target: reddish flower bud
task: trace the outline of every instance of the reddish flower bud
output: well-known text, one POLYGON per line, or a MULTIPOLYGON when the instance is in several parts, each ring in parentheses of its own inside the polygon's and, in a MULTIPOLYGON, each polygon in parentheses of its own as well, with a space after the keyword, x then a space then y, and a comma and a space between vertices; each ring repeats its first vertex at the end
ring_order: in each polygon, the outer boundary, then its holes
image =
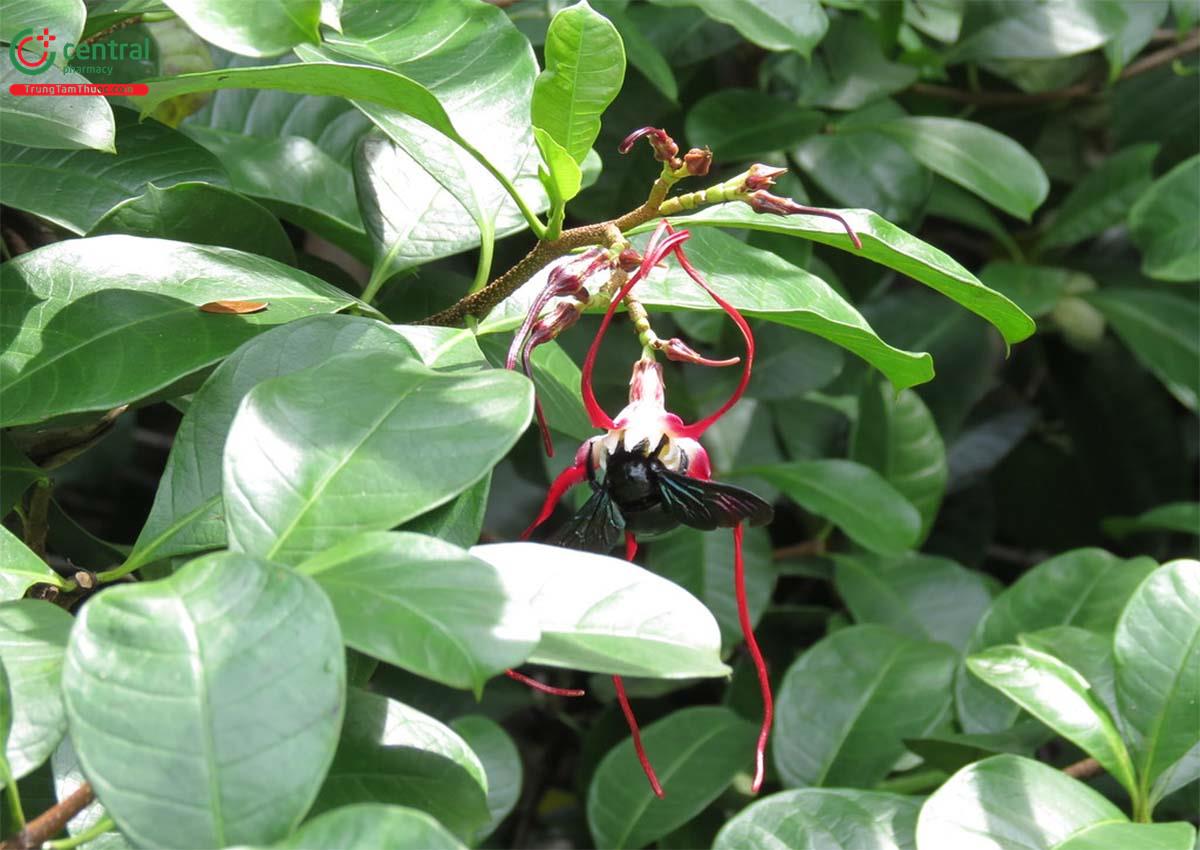
POLYGON ((703 149, 693 148, 686 153, 683 158, 685 166, 689 175, 694 176, 703 176, 708 174, 712 161, 712 151, 707 147, 703 149))
POLYGON ((856 249, 862 250, 862 242, 847 220, 840 214, 832 210, 801 205, 790 199, 773 195, 763 189, 754 192, 744 199, 755 212, 779 215, 793 215, 797 214, 819 216, 833 219, 841 224, 856 249))
POLYGON ((641 264, 643 258, 637 251, 631 248, 626 248, 619 254, 617 262, 621 269, 628 273, 635 271, 641 264))
POLYGON ((768 166, 757 162, 750 168, 743 185, 743 191, 752 192, 765 189, 770 186, 774 185, 775 179, 787 173, 787 168, 768 166))
POLYGON ((656 160, 662 162, 671 162, 676 159, 679 151, 678 146, 672 138, 663 129, 646 126, 638 129, 629 134, 618 147, 619 154, 627 154, 638 139, 646 136, 654 151, 656 160))
POLYGON ((673 361, 690 363, 703 366, 720 367, 735 365, 740 362, 741 357, 735 357, 722 360, 715 360, 704 357, 678 338, 671 338, 663 343, 662 349, 668 359, 673 361))

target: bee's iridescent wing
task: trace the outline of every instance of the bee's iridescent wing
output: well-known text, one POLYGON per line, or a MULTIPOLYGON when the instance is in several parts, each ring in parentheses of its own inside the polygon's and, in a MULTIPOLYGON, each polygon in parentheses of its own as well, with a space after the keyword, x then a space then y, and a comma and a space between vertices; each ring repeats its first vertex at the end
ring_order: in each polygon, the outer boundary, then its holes
POLYGON ((770 504, 753 493, 740 487, 710 480, 702 480, 669 470, 657 463, 655 469, 664 510, 686 525, 701 530, 733 527, 744 522, 757 526, 769 523, 773 517, 773 509, 770 504))
POLYGON ((553 545, 603 554, 609 554, 622 539, 625 526, 625 521, 616 505, 607 492, 598 489, 574 517, 552 535, 546 542, 553 545))

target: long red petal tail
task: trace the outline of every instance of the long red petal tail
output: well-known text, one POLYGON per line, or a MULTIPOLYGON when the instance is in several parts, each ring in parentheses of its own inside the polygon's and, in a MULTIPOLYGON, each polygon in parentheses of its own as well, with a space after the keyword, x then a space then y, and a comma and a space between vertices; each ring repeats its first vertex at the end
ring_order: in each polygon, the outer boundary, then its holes
POLYGON ((586 442, 578 455, 574 464, 559 474, 551 485, 541 511, 531 525, 525 529, 521 536, 521 540, 526 540, 532 535, 533 531, 550 517, 561 498, 571 488, 587 479, 587 470, 585 450, 590 450, 590 445, 586 442))
MULTIPOLYGON (((706 283, 687 257, 680 244, 676 244, 673 250, 682 268, 722 309, 737 325, 744 339, 746 350, 741 378, 738 385, 728 400, 717 410, 705 418, 678 430, 678 436, 698 438, 736 404, 745 392, 751 377, 755 348, 752 332, 747 322, 738 310, 720 296, 706 283)), ((668 223, 667 229, 672 230, 668 223)))
POLYGON ((581 697, 585 695, 585 691, 581 689, 569 689, 553 687, 512 669, 505 670, 507 677, 526 685, 535 690, 552 695, 566 697, 581 697))
POLYGON ((625 560, 632 562, 638 550, 638 544, 635 535, 631 532, 626 532, 625 539, 625 560))
POLYGON ((635 750, 639 761, 653 791, 658 798, 664 798, 665 794, 646 753, 641 738, 639 727, 626 694, 621 677, 614 674, 612 679, 619 703, 631 732, 635 750))
POLYGON ((757 793, 763 784, 765 773, 765 755, 770 731, 773 719, 773 701, 767 668, 754 635, 746 597, 743 552, 743 526, 739 523, 734 529, 735 564, 734 571, 735 590, 739 622, 756 671, 764 707, 763 718, 755 750, 755 771, 751 789, 753 793, 757 793))

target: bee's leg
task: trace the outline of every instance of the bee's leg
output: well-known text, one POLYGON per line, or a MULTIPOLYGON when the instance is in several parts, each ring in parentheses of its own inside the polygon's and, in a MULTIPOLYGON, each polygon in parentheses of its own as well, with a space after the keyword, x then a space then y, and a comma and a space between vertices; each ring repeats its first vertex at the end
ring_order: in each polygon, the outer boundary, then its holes
POLYGON ((563 496, 570 488, 587 480, 595 481, 591 469, 591 456, 592 440, 588 440, 578 450, 573 464, 565 469, 552 483, 540 512, 534 521, 521 535, 522 540, 528 539, 534 530, 548 519, 563 496))
POLYGON ((763 717, 755 751, 755 771, 751 786, 752 793, 757 793, 763 784, 765 773, 765 753, 773 719, 773 703, 768 671, 754 635, 746 597, 743 552, 743 525, 739 523, 733 527, 735 548, 734 573, 735 591, 739 621, 745 642, 757 674, 763 705, 763 717))

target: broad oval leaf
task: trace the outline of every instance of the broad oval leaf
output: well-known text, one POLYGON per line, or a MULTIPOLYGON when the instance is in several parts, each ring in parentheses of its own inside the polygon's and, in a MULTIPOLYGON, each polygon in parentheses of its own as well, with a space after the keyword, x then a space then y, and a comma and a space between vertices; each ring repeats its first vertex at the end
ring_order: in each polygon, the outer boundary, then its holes
MULTIPOLYGON (((116 157, 111 152, 43 150, 15 145, 6 125, 5 143, 0 148, 0 199, 4 204, 29 212, 80 235, 90 230, 106 212, 118 204, 143 193, 151 183, 163 190, 180 182, 191 181, 222 185, 229 181, 217 157, 186 136, 153 120, 139 123, 135 111, 116 109, 116 157)), ((83 98, 21 98, 34 101, 79 100, 83 98)))
POLYGON ((321 0, 272 0, 247 4, 241 0, 163 0, 192 30, 206 41, 239 54, 259 57, 283 54, 301 42, 320 42, 321 0))
POLYGON ((343 806, 315 817, 282 842, 272 846, 278 850, 308 850, 337 847, 341 850, 378 850, 385 847, 391 850, 467 850, 464 846, 431 815, 416 809, 379 803, 360 803, 343 806))
POLYGON ((585 0, 556 13, 547 31, 544 49, 546 67, 534 82, 531 109, 533 125, 548 132, 552 139, 564 148, 576 163, 581 164, 600 132, 600 116, 620 91, 625 74, 625 53, 621 37, 612 23, 592 9, 585 0))
MULTIPOLYGON (((17 70, 11 61, 0 62, 0 120, 4 122, 5 142, 32 148, 67 150, 92 149, 110 154, 114 152, 115 121, 108 99, 99 95, 63 97, 17 96, 10 92, 10 86, 27 84, 30 78, 17 70)), ((80 77, 52 66, 38 76, 37 83, 52 85, 79 84, 80 77)), ((6 15, 5 40, 16 34, 8 28, 8 19, 6 15)), ((6 190, 3 195, 7 204, 9 194, 6 190)), ((7 161, 6 151, 0 158, 7 161)), ((6 169, 5 180, 11 179, 6 169)), ((47 21, 38 21, 40 27, 47 21)))
POLYGON ((1122 612, 1114 637, 1118 702, 1124 720, 1134 736, 1133 749, 1143 795, 1148 795, 1151 805, 1159 799, 1168 784, 1176 786, 1190 777, 1171 775, 1184 766, 1193 780, 1200 772, 1200 759, 1184 759, 1197 744, 1196 706, 1200 685, 1200 561, 1178 559, 1155 570, 1137 589, 1122 612))
POLYGON ((823 127, 827 120, 824 114, 816 110, 799 109, 792 103, 752 89, 721 89, 701 99, 687 114, 685 129, 688 141, 695 146, 711 147, 716 158, 722 161, 737 161, 791 148, 823 127))
POLYGON ((294 564, 355 532, 392 528, 446 502, 485 476, 522 434, 532 415, 531 385, 522 375, 501 370, 462 374, 436 372, 392 352, 370 351, 338 355, 324 364, 257 385, 242 402, 225 445, 222 482, 231 548, 294 564))
POLYGON ((897 227, 869 210, 839 210, 859 236, 863 244, 862 252, 857 251, 839 223, 826 218, 807 216, 782 217, 756 213, 743 203, 725 203, 704 209, 677 220, 677 225, 689 227, 702 225, 752 229, 791 234, 835 247, 886 266, 934 289, 993 324, 1009 344, 1024 340, 1036 330, 1036 324, 1009 299, 983 285, 975 276, 945 253, 897 227))
POLYGON ((712 19, 732 26, 748 40, 769 50, 780 51, 795 50, 807 58, 828 29, 828 19, 821 5, 813 0, 707 0, 653 0, 656 4, 670 7, 695 6, 712 19))
POLYGON ((1040 238, 1038 245, 1042 250, 1076 244, 1122 222, 1133 205, 1151 184, 1153 163, 1160 149, 1159 144, 1145 143, 1128 147, 1114 154, 1080 180, 1055 211, 1053 219, 1040 238))
POLYGON ((945 644, 911 639, 880 625, 855 625, 838 630, 809 648, 791 665, 778 688, 772 755, 785 786, 828 786, 869 787, 884 778, 904 751, 903 739, 923 736, 940 722, 949 708, 957 653, 945 644))
POLYGON ((1114 722, 1104 705, 1090 691, 1090 686, 1080 673, 1055 657, 1028 647, 1000 645, 970 656, 966 660, 968 669, 985 682, 1001 691, 1013 701, 1089 754, 1136 799, 1137 792, 1133 764, 1114 722))
POLYGON ((8 601, 21 599, 28 588, 37 583, 44 583, 63 587, 64 581, 43 559, 39 557, 5 527, 0 526, 0 601, 8 601))
POLYGON ((221 553, 194 560, 176 574, 154 583, 116 586, 93 598, 82 610, 68 646, 63 687, 72 740, 85 774, 122 832, 138 844, 162 847, 203 847, 278 840, 295 828, 314 798, 332 758, 342 720, 345 682, 343 649, 333 608, 314 582, 281 567, 240 554, 221 553))
POLYGON ((1019 635, 1018 640, 1021 646, 1029 647, 1052 656, 1071 667, 1085 679, 1093 694, 1105 707, 1124 738, 1128 737, 1117 702, 1115 688, 1115 665, 1111 636, 1074 626, 1061 625, 1019 635))
POLYGON ((645 728, 641 734, 645 750, 662 784, 665 798, 657 799, 645 778, 629 737, 607 753, 595 771, 588 790, 587 811, 589 827, 596 846, 618 850, 642 848, 690 820, 727 788, 737 773, 751 765, 756 727, 726 707, 702 706, 679 710, 645 728))
POLYGON ((1105 519, 1103 523, 1104 530, 1111 536, 1122 537, 1138 532, 1171 531, 1200 536, 1200 502, 1173 502, 1155 507, 1135 517, 1114 517, 1105 519))
POLYGON ((1049 190, 1049 181, 1039 162, 1014 140, 981 124, 954 118, 922 117, 899 118, 877 126, 879 131, 898 141, 922 164, 951 181, 973 192, 1002 210, 1026 221, 1045 199, 1049 190))
POLYGON ((8 730, 5 752, 12 779, 19 779, 31 773, 48 759, 68 729, 61 690, 65 651, 74 620, 63 608, 41 600, 20 599, 0 604, 0 660, 7 675, 8 700, 11 707, 11 725, 8 730))
POLYGON ((828 520, 843 530, 853 541, 878 554, 897 555, 911 549, 919 538, 921 519, 917 510, 903 495, 871 468, 838 458, 809 461, 796 461, 739 470, 744 473, 760 477, 779 489, 803 508, 828 520))
POLYGON ((4 325, 0 335, 0 373, 4 375, 2 424, 27 424, 63 414, 107 409, 141 400, 213 364, 266 328, 315 314, 336 312, 356 302, 353 298, 315 277, 264 258, 228 249, 122 235, 110 235, 55 243, 25 254, 0 267, 0 296, 3 300, 4 325), (230 297, 244 297, 271 302, 268 311, 246 316, 211 315, 198 310, 201 304, 230 297))
POLYGON ((1129 223, 1134 240, 1143 251, 1143 271, 1151 277, 1171 281, 1192 281, 1200 279, 1200 237, 1195 226, 1195 211, 1200 202, 1200 154, 1181 163, 1159 179, 1137 200, 1129 214, 1129 223))
POLYGON ((450 725, 465 741, 481 762, 487 778, 487 804, 490 815, 489 823, 477 833, 476 838, 485 838, 493 832, 514 808, 521 794, 523 778, 523 768, 521 758, 516 746, 506 731, 494 721, 484 715, 467 715, 455 719, 450 725))
POLYGON ((948 58, 953 62, 996 59, 1051 59, 1083 53, 1098 48, 1122 30, 1127 18, 1121 4, 1096 3, 1085 0, 1069 0, 1050 6, 1039 4, 1024 4, 977 30, 958 44, 948 58))
MULTIPOLYGON (((1061 625, 1073 625, 1108 634, 1125 604, 1140 583, 1157 566, 1148 557, 1123 560, 1100 549, 1087 548, 1069 551, 1042 563, 1025 573, 1012 585, 995 598, 968 643, 967 652, 973 654, 991 646, 1015 641, 1019 634, 1061 625)), ((956 684, 956 701, 959 720, 966 732, 996 732, 1011 726, 1020 711, 1017 707, 982 683, 967 675, 965 669, 960 671, 956 684)))
POLYGON ((1142 823, 1100 823, 1077 832, 1061 844, 1055 845, 1054 850, 1112 850, 1116 848, 1136 848, 1140 850, 1194 850, 1197 836, 1195 827, 1184 822, 1150 824, 1142 823))
POLYGON ((495 568, 457 547, 431 537, 403 532, 369 532, 346 539, 303 562, 298 569, 314 578, 330 597, 341 624, 345 642, 354 649, 452 687, 470 688, 480 693, 486 679, 522 663, 536 646, 540 636, 535 615, 523 599, 510 597, 495 568))
POLYGON ((616 558, 541 544, 524 542, 475 546, 469 553, 495 566, 510 598, 527 600, 533 609, 543 636, 528 660, 535 663, 601 673, 662 678, 684 678, 727 675, 730 669, 720 662, 721 634, 712 614, 688 591, 634 564, 616 558))
POLYGON ((865 850, 912 850, 915 845, 915 829, 921 801, 910 796, 865 790, 807 788, 776 793, 751 804, 726 823, 716 837, 712 850, 746 850, 750 848, 777 850, 865 850))
POLYGON ((170 556, 219 548, 226 542, 221 463, 225 442, 240 402, 249 391, 263 381, 322 364, 332 356, 358 350, 385 350, 402 356, 414 349, 404 337, 378 320, 334 314, 303 319, 269 330, 244 344, 226 358, 199 389, 176 432, 171 451, 148 518, 132 550, 127 565, 139 565, 170 556))

